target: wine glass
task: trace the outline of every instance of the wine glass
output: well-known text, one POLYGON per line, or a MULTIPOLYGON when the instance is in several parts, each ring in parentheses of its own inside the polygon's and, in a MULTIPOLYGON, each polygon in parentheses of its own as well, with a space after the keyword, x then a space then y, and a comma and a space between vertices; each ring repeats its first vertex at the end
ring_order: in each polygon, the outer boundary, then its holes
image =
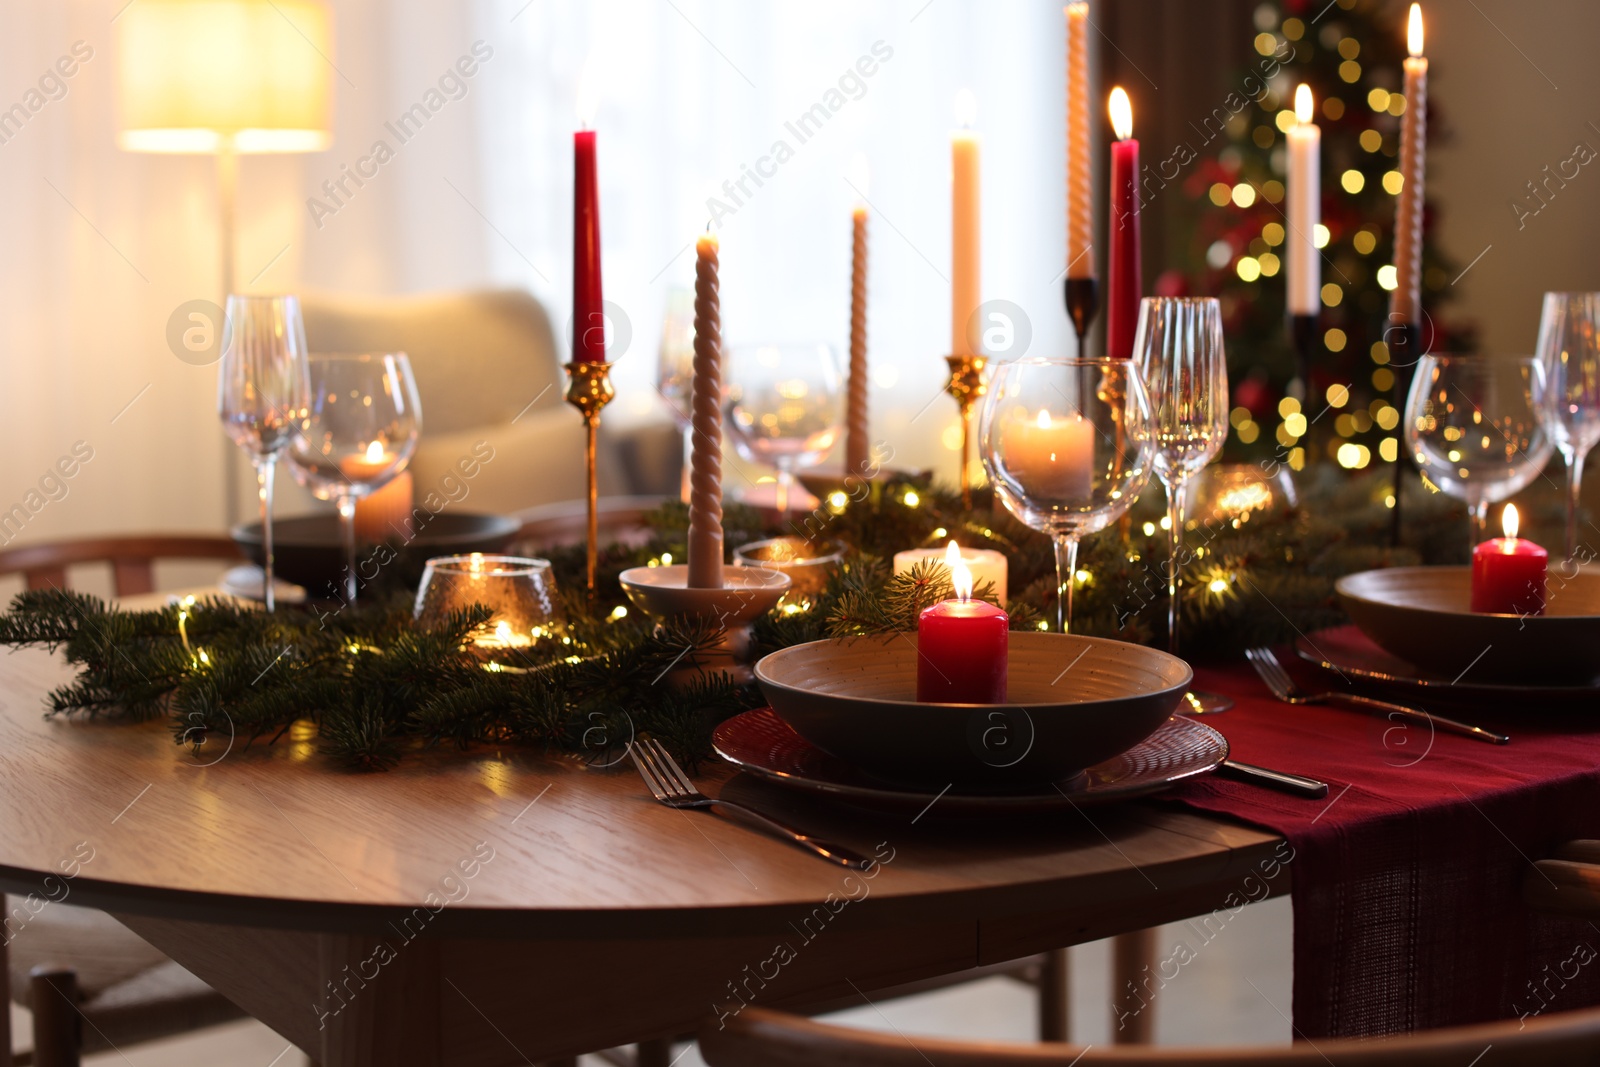
POLYGON ((1565 460, 1567 472, 1566 558, 1571 561, 1577 553, 1577 522, 1582 471, 1588 453, 1600 439, 1600 293, 1551 293, 1545 294, 1536 354, 1536 398, 1548 433, 1565 460))
POLYGON ((1541 474, 1555 447, 1535 403, 1536 357, 1509 357, 1425 355, 1418 362, 1406 404, 1404 423, 1406 445, 1421 473, 1441 490, 1468 503, 1474 545, 1487 538, 1487 507, 1521 490, 1541 474))
POLYGON ((731 349, 723 369, 726 394, 726 423, 737 452, 747 461, 764 463, 777 468, 777 509, 786 518, 795 471, 819 463, 838 440, 842 425, 842 382, 837 356, 832 347, 823 343, 741 345, 731 349))
MULTIPOLYGON (((1186 500, 1191 480, 1219 455, 1228 433, 1228 387, 1220 304, 1216 298, 1143 298, 1134 345, 1149 396, 1154 446, 1153 467, 1167 494, 1169 536, 1167 571, 1169 599, 1169 653, 1179 654, 1181 604, 1179 588, 1186 500)), ((1221 695, 1196 691, 1187 694, 1191 712, 1207 713, 1225 710, 1234 702, 1221 695)))
POLYGON ((257 475, 263 543, 265 610, 275 611, 274 552, 271 519, 274 475, 278 456, 288 447, 298 421, 303 417, 310 395, 303 321, 297 297, 231 295, 227 298, 224 349, 219 369, 218 410, 227 435, 249 455, 257 475))
POLYGON ((311 399, 289 446, 290 467, 298 481, 320 499, 337 502, 346 565, 345 596, 351 602, 357 594, 354 521, 356 500, 384 486, 406 467, 414 452, 421 426, 420 405, 409 360, 404 353, 375 354, 316 354, 308 358, 311 399))
POLYGON ((1152 472, 1151 410, 1137 371, 1128 361, 1030 358, 996 364, 980 411, 979 450, 985 472, 1002 502, 1023 524, 1049 534, 1054 540, 1058 588, 1057 629, 1069 632, 1079 539, 1119 520, 1147 484, 1152 472))
POLYGON ((686 503, 689 498, 690 459, 692 450, 691 403, 695 333, 694 324, 694 295, 691 289, 675 286, 668 294, 658 354, 657 390, 666 402, 683 437, 683 460, 681 484, 681 499, 686 503))

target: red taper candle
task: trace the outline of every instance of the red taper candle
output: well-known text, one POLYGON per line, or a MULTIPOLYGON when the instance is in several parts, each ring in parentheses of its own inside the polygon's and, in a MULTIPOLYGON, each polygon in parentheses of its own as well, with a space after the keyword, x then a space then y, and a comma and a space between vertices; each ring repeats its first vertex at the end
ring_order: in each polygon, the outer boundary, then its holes
POLYGON ((574 134, 574 245, 572 361, 604 362, 606 358, 605 335, 605 315, 603 306, 595 131, 583 128, 574 134))
POLYGON ((1110 195, 1106 353, 1110 359, 1128 359, 1132 357, 1142 290, 1140 248, 1139 142, 1133 138, 1131 105, 1125 91, 1119 86, 1111 91, 1108 108, 1117 139, 1111 146, 1110 195))

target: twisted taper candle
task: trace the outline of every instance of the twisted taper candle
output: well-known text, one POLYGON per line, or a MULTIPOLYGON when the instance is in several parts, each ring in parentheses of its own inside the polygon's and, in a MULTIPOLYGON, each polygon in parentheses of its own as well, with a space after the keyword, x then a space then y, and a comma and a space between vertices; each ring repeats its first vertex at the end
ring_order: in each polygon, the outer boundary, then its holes
POLYGON ((691 416, 692 438, 688 542, 687 583, 689 588, 718 589, 724 587, 721 470, 721 393, 720 318, 718 271, 719 244, 715 235, 707 233, 698 239, 694 310, 695 327, 691 416))
POLYGON ((1067 19, 1067 63, 1068 85, 1067 116, 1068 223, 1067 278, 1089 278, 1094 276, 1094 262, 1090 252, 1092 225, 1089 144, 1090 116, 1089 87, 1089 62, 1086 30, 1088 3, 1078 0, 1064 8, 1067 19))
POLYGON ((846 474, 862 475, 870 466, 870 439, 869 435, 866 300, 867 268, 866 209, 858 206, 853 215, 852 291, 850 339, 850 371, 846 418, 846 474))
POLYGON ((1425 179, 1427 81, 1428 61, 1415 52, 1404 61, 1406 113, 1402 125, 1399 168, 1403 183, 1397 202, 1394 245, 1395 251, 1396 284, 1391 301, 1392 320, 1401 324, 1421 324, 1421 269, 1425 179))

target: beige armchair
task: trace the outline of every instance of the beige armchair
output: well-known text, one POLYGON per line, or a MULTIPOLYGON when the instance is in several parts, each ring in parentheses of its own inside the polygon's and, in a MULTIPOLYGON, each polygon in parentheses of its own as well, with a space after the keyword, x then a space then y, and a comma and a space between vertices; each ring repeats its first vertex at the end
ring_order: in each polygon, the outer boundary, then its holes
MULTIPOLYGON (((526 290, 503 289, 400 296, 306 295, 301 299, 310 351, 405 351, 410 357, 422 402, 424 430, 411 466, 418 497, 434 488, 479 441, 488 441, 495 454, 471 483, 465 509, 503 514, 584 495, 585 489, 582 462, 583 437, 578 413, 564 402, 566 353, 558 345, 544 307, 526 290)), ((665 423, 617 434, 602 426, 598 459, 599 485, 602 496, 677 492, 677 433, 665 423)))

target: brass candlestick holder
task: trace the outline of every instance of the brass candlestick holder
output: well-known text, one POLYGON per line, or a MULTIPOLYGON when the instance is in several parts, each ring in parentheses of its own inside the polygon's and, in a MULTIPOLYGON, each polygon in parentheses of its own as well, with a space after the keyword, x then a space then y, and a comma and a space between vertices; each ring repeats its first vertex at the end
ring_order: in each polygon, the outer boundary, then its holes
POLYGON ((945 357, 950 370, 950 377, 945 389, 957 402, 962 423, 962 433, 960 459, 960 486, 964 508, 971 509, 970 441, 971 433, 971 419, 974 406, 986 391, 983 374, 988 362, 987 357, 980 355, 949 355, 945 357))
POLYGON ((597 436, 601 411, 616 395, 609 378, 611 363, 595 361, 573 361, 564 366, 569 376, 569 384, 565 399, 581 412, 586 428, 585 460, 587 493, 587 587, 591 599, 596 591, 596 580, 598 549, 597 436))

